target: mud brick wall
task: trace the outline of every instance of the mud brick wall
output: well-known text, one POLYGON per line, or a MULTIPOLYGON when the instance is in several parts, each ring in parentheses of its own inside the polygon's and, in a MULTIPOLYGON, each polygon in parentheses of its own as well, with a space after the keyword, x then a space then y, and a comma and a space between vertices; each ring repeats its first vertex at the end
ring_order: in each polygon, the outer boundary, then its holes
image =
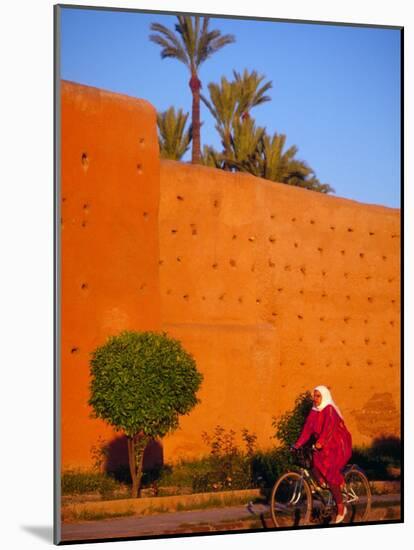
POLYGON ((399 210, 363 204, 267 181, 245 174, 233 174, 201 166, 197 167, 171 161, 161 161, 160 241, 160 280, 163 328, 182 340, 195 357, 206 379, 200 394, 202 404, 181 422, 182 430, 165 441, 165 454, 170 457, 205 451, 200 435, 202 430, 211 431, 216 424, 239 431, 244 427, 256 432, 262 448, 273 444, 271 418, 291 408, 298 394, 321 383, 330 386, 357 443, 366 443, 383 434, 399 435, 400 391, 400 223, 399 210))
POLYGON ((238 431, 245 427, 257 434, 260 448, 274 445, 272 419, 291 408, 298 394, 321 383, 330 386, 356 443, 368 443, 378 435, 399 435, 400 391, 400 211, 324 195, 263 180, 246 174, 234 174, 206 167, 159 160, 155 110, 148 102, 64 81, 62 91, 61 273, 62 467, 92 467, 91 449, 101 441, 109 443, 117 461, 127 461, 125 441, 104 423, 88 417, 89 353, 109 336, 123 330, 163 330, 180 339, 194 357, 205 378, 199 395, 202 403, 180 421, 180 429, 163 440, 163 457, 168 462, 204 453, 207 449, 200 436, 203 431, 211 432, 217 424, 238 431))
POLYGON ((116 434, 105 423, 89 418, 89 354, 96 346, 105 342, 107 337, 124 329, 160 329, 160 309, 158 267, 159 160, 155 110, 149 103, 96 89, 63 81, 61 100, 61 246, 62 253, 61 276, 61 338, 62 411, 61 422, 62 444, 62 462, 64 467, 92 465, 91 449, 100 439, 111 440, 116 434))

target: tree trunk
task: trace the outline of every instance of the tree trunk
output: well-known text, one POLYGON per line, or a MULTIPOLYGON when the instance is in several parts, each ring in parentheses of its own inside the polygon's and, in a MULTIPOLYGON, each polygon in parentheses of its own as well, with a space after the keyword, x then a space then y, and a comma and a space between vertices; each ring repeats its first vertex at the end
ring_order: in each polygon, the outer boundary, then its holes
POLYGON ((142 433, 127 437, 128 447, 128 453, 130 472, 132 481, 131 498, 139 498, 141 494, 141 483, 143 464, 144 452, 149 439, 149 438, 142 433))
POLYGON ((201 157, 200 122, 200 96, 201 82, 198 78, 197 74, 193 73, 189 83, 192 94, 192 163, 196 164, 200 162, 201 157))

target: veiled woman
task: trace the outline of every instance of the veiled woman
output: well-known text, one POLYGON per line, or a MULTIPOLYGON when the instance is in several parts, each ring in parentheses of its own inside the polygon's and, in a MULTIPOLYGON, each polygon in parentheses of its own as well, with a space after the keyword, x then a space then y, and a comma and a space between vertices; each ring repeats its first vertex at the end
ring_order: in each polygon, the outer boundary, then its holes
POLYGON ((344 478, 341 471, 350 459, 352 452, 352 437, 346 427, 340 410, 333 400, 329 389, 324 386, 317 386, 313 391, 313 406, 306 420, 300 436, 293 447, 299 448, 313 438, 316 451, 313 455, 313 473, 320 483, 327 482, 332 493, 337 507, 337 514, 335 524, 343 521, 347 511, 341 495, 341 487, 344 483, 344 478))

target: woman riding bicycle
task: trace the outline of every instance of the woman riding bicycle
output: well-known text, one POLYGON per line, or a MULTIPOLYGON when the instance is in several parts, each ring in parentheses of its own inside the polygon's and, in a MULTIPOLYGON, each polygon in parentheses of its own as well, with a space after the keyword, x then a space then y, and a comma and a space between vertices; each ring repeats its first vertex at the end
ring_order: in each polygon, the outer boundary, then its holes
POLYGON ((306 420, 301 434, 293 447, 297 449, 306 443, 313 436, 315 440, 314 446, 316 451, 313 456, 313 472, 316 478, 320 482, 326 481, 333 495, 337 508, 336 524, 343 521, 347 511, 341 495, 341 487, 344 483, 344 478, 341 471, 351 457, 352 451, 352 442, 351 435, 345 425, 341 412, 333 400, 329 389, 324 386, 317 386, 313 391, 313 406, 306 420))

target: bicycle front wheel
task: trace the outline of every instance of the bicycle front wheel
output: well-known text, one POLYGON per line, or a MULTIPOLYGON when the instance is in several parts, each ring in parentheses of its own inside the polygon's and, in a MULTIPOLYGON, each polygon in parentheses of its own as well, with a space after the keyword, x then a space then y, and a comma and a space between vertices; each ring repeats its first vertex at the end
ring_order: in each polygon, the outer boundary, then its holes
POLYGON ((292 527, 300 525, 304 525, 309 522, 312 506, 312 498, 311 491, 307 482, 301 475, 295 472, 288 472, 280 477, 276 482, 273 488, 271 498, 271 513, 273 521, 276 527, 292 527))
POLYGON ((356 468, 352 468, 344 474, 345 482, 345 491, 343 495, 345 504, 348 508, 349 518, 349 523, 367 521, 370 512, 372 496, 368 480, 363 472, 356 468))

